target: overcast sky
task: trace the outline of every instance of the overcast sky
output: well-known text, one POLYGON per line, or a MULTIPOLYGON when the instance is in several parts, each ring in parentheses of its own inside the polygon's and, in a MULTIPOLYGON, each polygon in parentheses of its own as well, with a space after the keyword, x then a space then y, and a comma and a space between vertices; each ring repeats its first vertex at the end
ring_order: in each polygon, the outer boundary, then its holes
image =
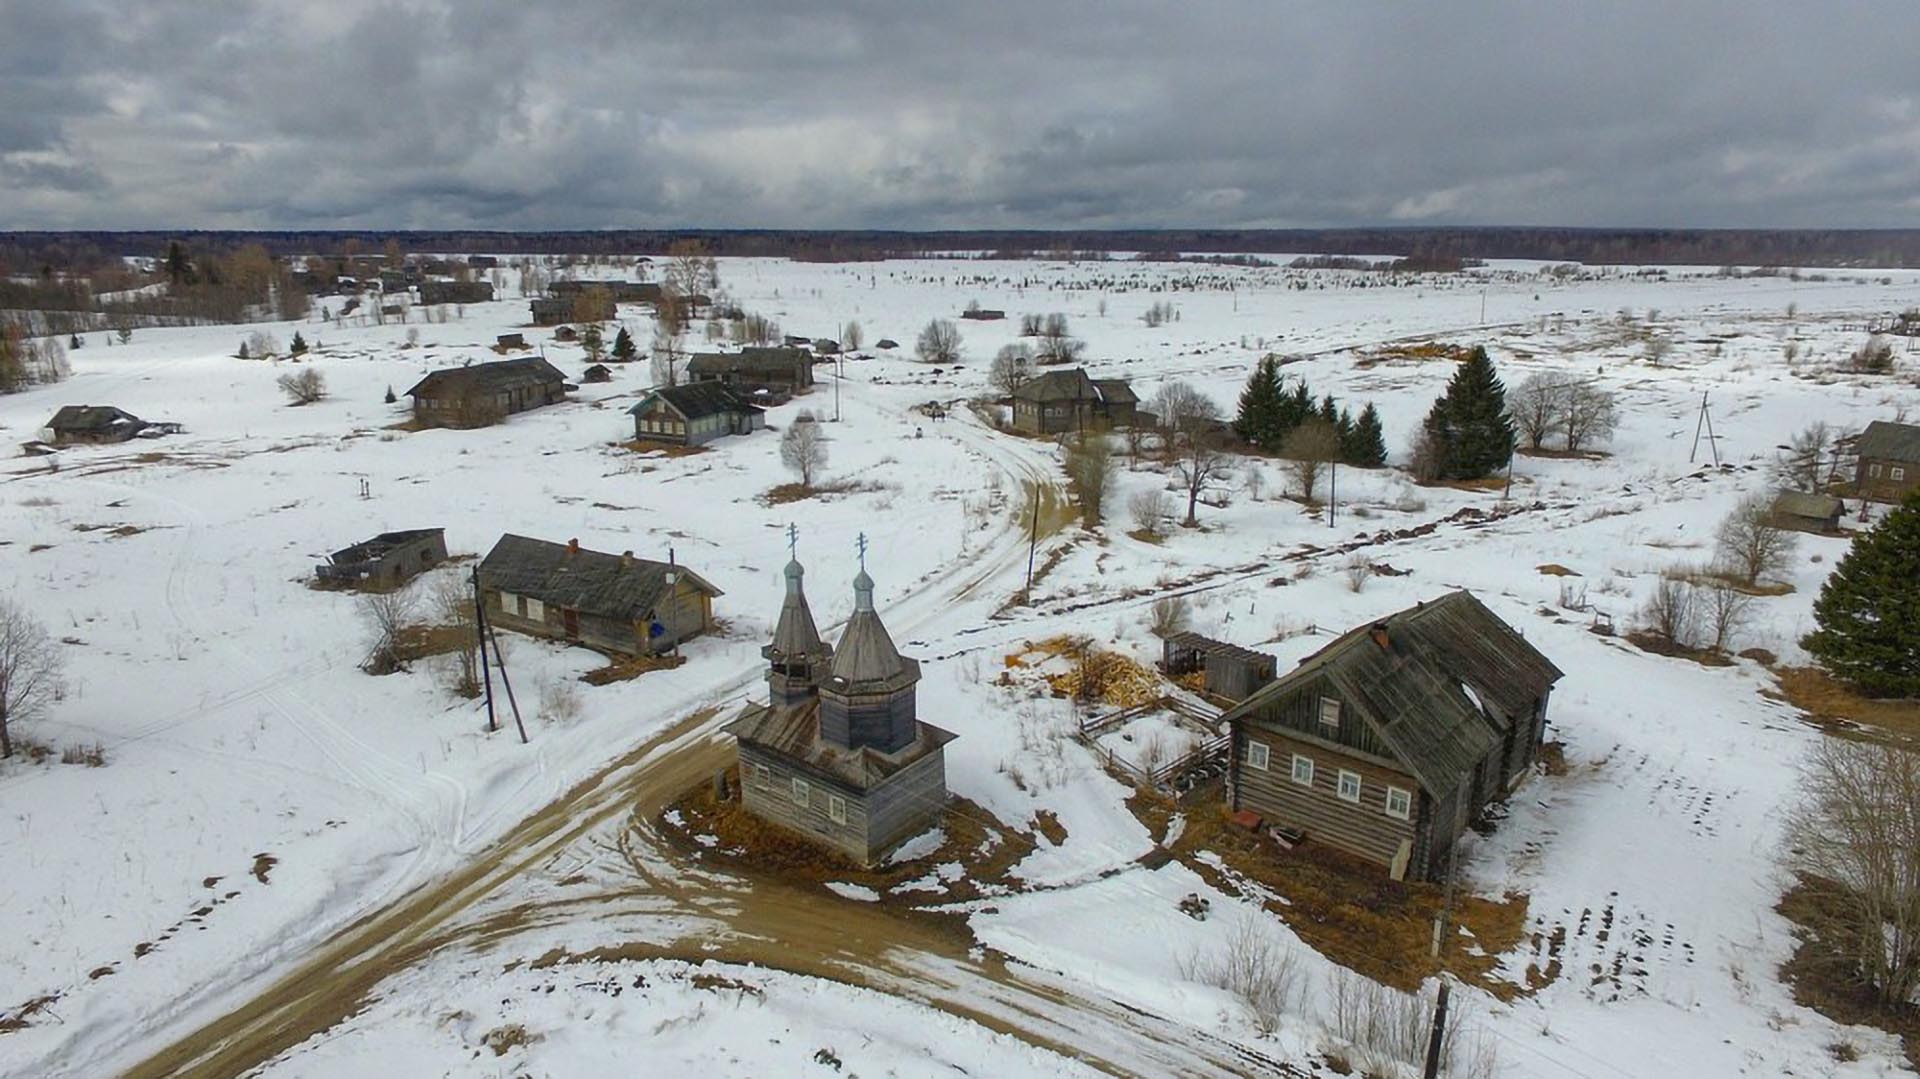
POLYGON ((801 13, 799 2, 493 0, 0 0, 0 228, 233 227, 599 228, 688 226, 929 228, 1519 224, 1801 227, 1920 227, 1920 4, 1798 0, 1373 3, 877 0, 801 13))

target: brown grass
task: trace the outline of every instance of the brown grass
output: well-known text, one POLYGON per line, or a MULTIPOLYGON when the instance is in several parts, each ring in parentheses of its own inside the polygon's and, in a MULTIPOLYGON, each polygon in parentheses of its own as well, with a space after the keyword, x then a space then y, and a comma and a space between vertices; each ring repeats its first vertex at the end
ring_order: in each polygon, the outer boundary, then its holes
POLYGON ((658 454, 671 458, 686 457, 708 452, 708 448, 704 446, 690 446, 674 443, 635 439, 616 443, 619 448, 638 453, 658 454))
POLYGON ((30 1026, 35 1016, 47 1010, 58 998, 58 994, 46 994, 30 999, 0 1016, 0 1034, 12 1033, 30 1026))
POLYGON ((1355 368, 1365 369, 1384 363, 1394 362, 1407 363, 1440 361, 1465 362, 1471 354, 1471 346, 1439 342, 1411 342, 1385 345, 1361 354, 1355 361, 1355 368))
POLYGON ((255 855, 250 871, 256 880, 263 885, 270 883, 269 878, 270 872, 278 863, 278 858, 268 853, 262 852, 255 855))
POLYGON ((882 491, 886 489, 884 485, 869 481, 843 479, 806 486, 798 483, 781 484, 771 488, 758 499, 763 505, 772 506, 792 503, 816 497, 882 491))
POLYGON ((455 652, 469 646, 473 638, 471 629, 464 630, 460 627, 449 625, 416 624, 400 627, 394 635, 393 654, 403 664, 433 656, 455 652))
POLYGON ((1785 701, 1805 713, 1815 722, 1835 733, 1849 734, 1845 727, 1850 724, 1864 725, 1906 739, 1920 739, 1920 699, 1876 699, 1863 696, 1817 667, 1781 667, 1774 672, 1778 683, 1778 693, 1769 695, 1785 701))
POLYGON ((685 657, 666 654, 613 658, 608 665, 586 673, 581 680, 597 687, 619 681, 629 681, 649 672, 677 668, 686 662, 685 657))
MULTIPOLYGON (((1243 892, 1228 875, 1190 857, 1201 850, 1215 851, 1232 871, 1285 897, 1286 902, 1268 902, 1266 908, 1286 922, 1306 943, 1336 963, 1388 985, 1412 992, 1437 968, 1430 954, 1433 921, 1445 902, 1440 885, 1391 881, 1378 867, 1313 842, 1290 852, 1227 823, 1223 810, 1195 812, 1173 852, 1212 885, 1231 895, 1243 892)), ((1507 1001, 1543 985, 1520 986, 1496 977, 1499 956, 1517 947, 1525 937, 1529 897, 1513 892, 1498 900, 1456 892, 1453 922, 1462 932, 1448 934, 1441 957, 1447 970, 1507 1001), (1478 954, 1469 954, 1467 945, 1477 945, 1478 954)))
POLYGON ((1779 975, 1791 988, 1796 1002, 1843 1024, 1871 1026, 1899 1037, 1909 1064, 1920 1069, 1920 1005, 1889 1010, 1881 1006, 1870 988, 1854 978, 1843 925, 1832 914, 1833 909, 1846 901, 1839 884, 1802 875, 1782 897, 1775 909, 1795 925, 1796 947, 1791 957, 1780 966, 1779 975))
POLYGON ((1624 638, 1643 651, 1656 655, 1689 660, 1705 667, 1725 667, 1734 665, 1734 660, 1725 653, 1712 650, 1686 647, 1649 630, 1634 630, 1623 634, 1624 638))
POLYGON ((525 1046, 541 1039, 539 1035, 529 1034, 524 1025, 515 1023, 502 1026, 489 1031, 483 1038, 483 1042, 496 1057, 504 1056, 513 1048, 525 1046))
POLYGON ((1165 536, 1142 529, 1137 529, 1125 533, 1131 538, 1141 542, 1158 546, 1164 543, 1165 536))
POLYGON ((1609 458, 1610 454, 1603 451, 1554 449, 1545 447, 1537 448, 1523 447, 1516 451, 1522 455, 1534 458, 1547 459, 1599 461, 1609 458))
POLYGON ((1557 563, 1547 563, 1536 567, 1540 574, 1559 577, 1576 576, 1582 576, 1580 573, 1557 563))

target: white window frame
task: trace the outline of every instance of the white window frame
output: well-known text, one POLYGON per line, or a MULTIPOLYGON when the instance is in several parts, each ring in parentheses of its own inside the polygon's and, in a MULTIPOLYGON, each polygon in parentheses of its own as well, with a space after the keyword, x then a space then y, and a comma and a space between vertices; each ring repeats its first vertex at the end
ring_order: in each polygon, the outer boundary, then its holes
POLYGON ((1342 705, 1338 699, 1322 696, 1319 700, 1319 722, 1321 726, 1337 729, 1340 724, 1342 705))
POLYGON ((1360 774, 1346 769, 1340 769, 1336 790, 1336 796, 1341 800, 1357 804, 1361 801, 1363 790, 1363 780, 1360 774), (1352 782, 1352 793, 1350 797, 1347 792, 1350 778, 1352 782))
POLYGON ((754 764, 753 774, 755 786, 764 789, 770 789, 772 785, 770 768, 763 764, 754 764))
POLYGON ((1881 478, 1883 471, 1883 466, 1878 463, 1871 463, 1868 468, 1868 473, 1871 478, 1881 478))
POLYGON ((522 597, 523 613, 528 620, 539 622, 544 622, 545 609, 542 601, 531 597, 522 597))
POLYGON ((1266 744, 1249 740, 1247 747, 1247 755, 1246 762, 1248 767, 1263 771, 1269 770, 1270 764, 1270 748, 1266 744))
POLYGON ((1905 477, 1905 470, 1903 466, 1890 466, 1890 474, 1889 478, 1894 481, 1903 481, 1905 477))
POLYGON ((520 596, 503 590, 498 593, 500 609, 504 612, 518 615, 520 608, 520 596))
POLYGON ((790 798, 797 806, 806 807, 810 806, 810 786, 805 780, 798 777, 792 777, 790 785, 790 798))
POLYGON ((1402 820, 1410 820, 1412 804, 1412 792, 1405 789, 1389 785, 1386 789, 1385 806, 1385 812, 1387 816, 1402 820), (1396 800, 1400 803, 1400 808, 1396 811, 1396 800))
POLYGON ((1312 758, 1299 754, 1292 754, 1290 778, 1293 783, 1303 786, 1311 787, 1314 783, 1315 773, 1315 763, 1312 758))
POLYGON ((847 807, 845 799, 839 795, 830 793, 828 797, 828 815, 830 820, 837 824, 847 824, 847 807))

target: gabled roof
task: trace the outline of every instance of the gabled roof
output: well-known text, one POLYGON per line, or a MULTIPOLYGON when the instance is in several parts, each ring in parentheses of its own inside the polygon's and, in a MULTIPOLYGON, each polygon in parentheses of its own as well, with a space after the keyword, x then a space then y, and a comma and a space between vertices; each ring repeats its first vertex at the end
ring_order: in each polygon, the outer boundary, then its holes
POLYGON ((752 404, 729 387, 718 382, 698 382, 669 387, 657 387, 637 404, 628 410, 629 414, 637 414, 656 400, 664 402, 689 420, 730 413, 764 413, 764 409, 752 404))
POLYGON ((719 596, 722 592, 685 566, 598 552, 506 533, 482 561, 479 568, 483 586, 537 599, 545 603, 596 615, 630 621, 641 621, 670 593, 664 576, 671 568, 708 595, 719 596))
POLYGON ((1126 379, 1094 379, 1093 383, 1103 402, 1107 404, 1136 404, 1139 399, 1126 379))
POLYGON ((56 431, 103 431, 123 424, 146 425, 138 417, 112 406, 68 405, 60 408, 45 426, 56 431))
POLYGON ((819 738, 818 699, 810 699, 793 707, 761 706, 749 710, 729 724, 726 729, 744 743, 767 749, 781 756, 804 763, 863 793, 956 738, 953 733, 925 722, 916 722, 916 739, 897 753, 887 754, 871 747, 849 748, 835 745, 819 738))
POLYGON ((1069 370, 1051 371, 1027 380, 1014 390, 1013 396, 1017 399, 1045 401, 1096 399, 1098 392, 1082 367, 1069 370))
POLYGON ((1461 590, 1349 631, 1226 713, 1227 720, 1239 720, 1316 680, 1325 679, 1432 794, 1442 795, 1456 788, 1502 739, 1510 717, 1526 717, 1530 704, 1560 678, 1563 672, 1469 593, 1461 590), (1384 633, 1384 647, 1375 637, 1384 633))
POLYGON ((436 395, 447 393, 501 393, 536 385, 565 384, 565 375, 541 357, 521 357, 442 369, 431 372, 405 393, 410 396, 436 395))
POLYGON ((1778 494, 1771 506, 1773 512, 1798 517, 1825 519, 1835 516, 1844 511, 1843 501, 1834 495, 1788 491, 1778 494))
POLYGON ((1886 421, 1872 421, 1856 440, 1855 447, 1858 456, 1903 461, 1920 462, 1920 426, 1886 421))
POLYGON ((445 530, 441 528, 427 528, 384 532, 362 542, 335 552, 329 558, 335 565, 371 561, 381 558, 395 547, 418 540, 441 535, 445 530))
POLYGON ((800 348, 752 346, 735 353, 698 353, 689 360, 688 371, 694 374, 713 374, 736 373, 764 376, 774 376, 784 379, 792 378, 803 366, 812 365, 812 354, 800 348))

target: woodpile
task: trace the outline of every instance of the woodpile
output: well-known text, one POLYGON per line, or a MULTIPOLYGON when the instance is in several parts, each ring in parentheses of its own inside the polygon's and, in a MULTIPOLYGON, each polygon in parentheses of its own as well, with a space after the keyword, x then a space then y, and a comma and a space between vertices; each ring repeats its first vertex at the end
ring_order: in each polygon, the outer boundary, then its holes
MULTIPOLYGON (((1028 651, 1066 659, 1070 665, 1066 672, 1044 675, 1055 695, 1081 701, 1095 701, 1118 708, 1136 707, 1158 700, 1163 694, 1162 680, 1158 674, 1123 655, 1099 650, 1087 638, 1055 637, 1028 646, 1028 651)), ((1018 655, 1008 657, 1008 667, 1024 666, 1024 661, 1018 655)))

